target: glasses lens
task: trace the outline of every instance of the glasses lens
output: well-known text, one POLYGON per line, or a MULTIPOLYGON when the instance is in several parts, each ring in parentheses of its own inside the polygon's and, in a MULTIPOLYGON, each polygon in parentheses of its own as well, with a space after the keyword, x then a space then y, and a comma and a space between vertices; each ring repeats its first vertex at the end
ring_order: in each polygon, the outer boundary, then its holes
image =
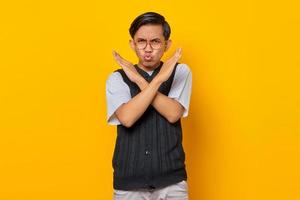
MULTIPOLYGON (((162 45, 162 42, 158 40, 153 40, 155 41, 150 41, 150 44, 151 48, 156 49, 160 49, 162 45)), ((141 41, 137 41, 136 44, 137 49, 145 49, 147 45, 147 41, 145 40, 139 40, 141 41)))
POLYGON ((161 48, 161 44, 163 44, 159 41, 151 41, 151 43, 150 43, 152 48, 155 49, 157 49, 161 48))
POLYGON ((137 48, 140 49, 144 49, 146 47, 147 43, 147 41, 141 40, 140 42, 139 40, 136 44, 137 48))

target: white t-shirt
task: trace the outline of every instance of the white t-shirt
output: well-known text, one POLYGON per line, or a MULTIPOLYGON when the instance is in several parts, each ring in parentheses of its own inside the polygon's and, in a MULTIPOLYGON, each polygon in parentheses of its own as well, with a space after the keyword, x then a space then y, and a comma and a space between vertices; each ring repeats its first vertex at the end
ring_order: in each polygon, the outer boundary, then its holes
MULTIPOLYGON (((106 90, 107 112, 107 120, 108 124, 113 125, 118 125, 122 123, 116 118, 115 112, 123 103, 127 103, 131 98, 130 90, 127 84, 123 80, 122 75, 118 72, 114 72, 110 74, 106 82, 106 90)), ((188 116, 188 113, 191 93, 192 85, 192 74, 190 69, 187 64, 181 63, 177 65, 177 66, 172 84, 169 92, 168 97, 172 98, 176 100, 184 107, 184 111, 183 116, 184 117, 188 116)), ((150 76, 154 70, 150 71, 146 71, 150 76)))

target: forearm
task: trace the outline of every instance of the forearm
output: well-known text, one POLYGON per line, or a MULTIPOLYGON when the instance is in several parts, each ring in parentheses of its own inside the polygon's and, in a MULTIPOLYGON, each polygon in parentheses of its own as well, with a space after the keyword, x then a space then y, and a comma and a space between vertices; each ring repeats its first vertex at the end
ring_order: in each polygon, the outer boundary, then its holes
POLYGON ((171 123, 174 123, 180 119, 184 110, 183 106, 177 101, 159 92, 157 92, 157 94, 151 104, 155 109, 171 123))
MULTIPOLYGON (((177 101, 157 91, 155 96, 151 103, 152 106, 163 116, 171 123, 173 123, 179 120, 184 110, 183 106, 177 101)), ((142 80, 138 82, 137 83, 142 92, 149 84, 146 80, 142 80)))
POLYGON ((157 91, 161 84, 161 82, 154 79, 153 80, 150 84, 147 84, 143 89, 143 90, 129 101, 118 108, 116 112, 116 115, 119 120, 123 125, 127 127, 131 127, 142 115, 151 103, 157 93, 157 91))

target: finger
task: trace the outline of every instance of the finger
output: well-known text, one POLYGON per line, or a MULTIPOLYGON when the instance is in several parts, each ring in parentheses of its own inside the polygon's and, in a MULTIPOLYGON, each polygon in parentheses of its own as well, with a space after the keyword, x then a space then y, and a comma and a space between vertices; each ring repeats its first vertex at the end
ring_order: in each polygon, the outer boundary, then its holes
POLYGON ((115 59, 118 55, 118 53, 114 50, 112 52, 114 58, 115 56, 115 59))
POLYGON ((123 58, 116 52, 114 52, 114 54, 115 60, 119 63, 117 64, 121 65, 122 67, 127 64, 125 63, 123 58))
POLYGON ((129 67, 133 66, 133 64, 125 59, 121 57, 120 58, 120 62, 127 67, 129 67))
POLYGON ((126 66, 130 66, 132 64, 130 62, 126 60, 117 53, 115 51, 115 56, 116 58, 120 63, 121 64, 126 66))
POLYGON ((118 62, 119 62, 119 57, 117 52, 115 51, 113 51, 112 54, 113 54, 113 58, 118 62))
POLYGON ((125 59, 121 57, 120 56, 120 60, 123 61, 121 62, 128 66, 132 65, 131 64, 130 62, 125 59))
POLYGON ((176 55, 181 55, 182 49, 181 48, 177 48, 176 55))
POLYGON ((113 54, 115 58, 119 60, 123 58, 119 55, 120 54, 115 51, 113 51, 113 54))
POLYGON ((133 67, 133 64, 122 57, 117 52, 113 50, 113 55, 118 64, 123 68, 126 67, 131 68, 132 65, 133 67))
POLYGON ((113 52, 113 56, 116 62, 117 62, 122 68, 124 64, 122 62, 122 60, 121 60, 119 55, 117 54, 119 53, 113 52))
POLYGON ((179 60, 182 54, 182 49, 181 48, 177 48, 176 53, 175 51, 174 57, 178 60, 179 60))
MULTIPOLYGON (((121 55, 117 53, 117 58, 118 56, 119 60, 123 62, 123 63, 126 62, 126 58, 125 60, 122 56, 119 56, 121 55)), ((128 62, 128 61, 127 60, 127 62, 128 62)))
POLYGON ((181 56, 181 48, 177 48, 172 57, 167 60, 167 62, 174 63, 172 62, 177 62, 181 56))
POLYGON ((118 64, 123 68, 126 68, 124 67, 129 68, 130 68, 132 64, 129 62, 123 59, 118 56, 117 59, 118 64))

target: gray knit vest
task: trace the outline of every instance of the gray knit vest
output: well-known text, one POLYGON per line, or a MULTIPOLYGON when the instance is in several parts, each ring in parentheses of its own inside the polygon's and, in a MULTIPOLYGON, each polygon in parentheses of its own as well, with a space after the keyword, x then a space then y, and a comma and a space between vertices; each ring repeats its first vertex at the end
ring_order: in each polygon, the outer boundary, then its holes
MULTIPOLYGON (((182 144, 182 131, 180 118, 175 124, 169 122, 150 104, 144 113, 131 127, 127 128, 121 124, 117 126, 117 135, 115 147, 113 155, 112 163, 114 171, 113 176, 113 183, 114 189, 122 190, 151 189, 165 187, 179 182, 183 180, 187 180, 187 176, 185 164, 185 153, 182 144)), ((122 69, 115 70, 121 74, 125 83, 129 86, 131 97, 133 97, 141 91, 137 85, 128 78, 122 69)), ((162 83, 158 90, 161 93, 167 96, 170 90, 173 81, 176 68, 179 63, 178 62, 168 80, 162 83)), ((163 64, 162 60, 159 65, 153 72, 151 76, 136 65, 134 65, 138 72, 149 82, 158 74, 163 64)))

